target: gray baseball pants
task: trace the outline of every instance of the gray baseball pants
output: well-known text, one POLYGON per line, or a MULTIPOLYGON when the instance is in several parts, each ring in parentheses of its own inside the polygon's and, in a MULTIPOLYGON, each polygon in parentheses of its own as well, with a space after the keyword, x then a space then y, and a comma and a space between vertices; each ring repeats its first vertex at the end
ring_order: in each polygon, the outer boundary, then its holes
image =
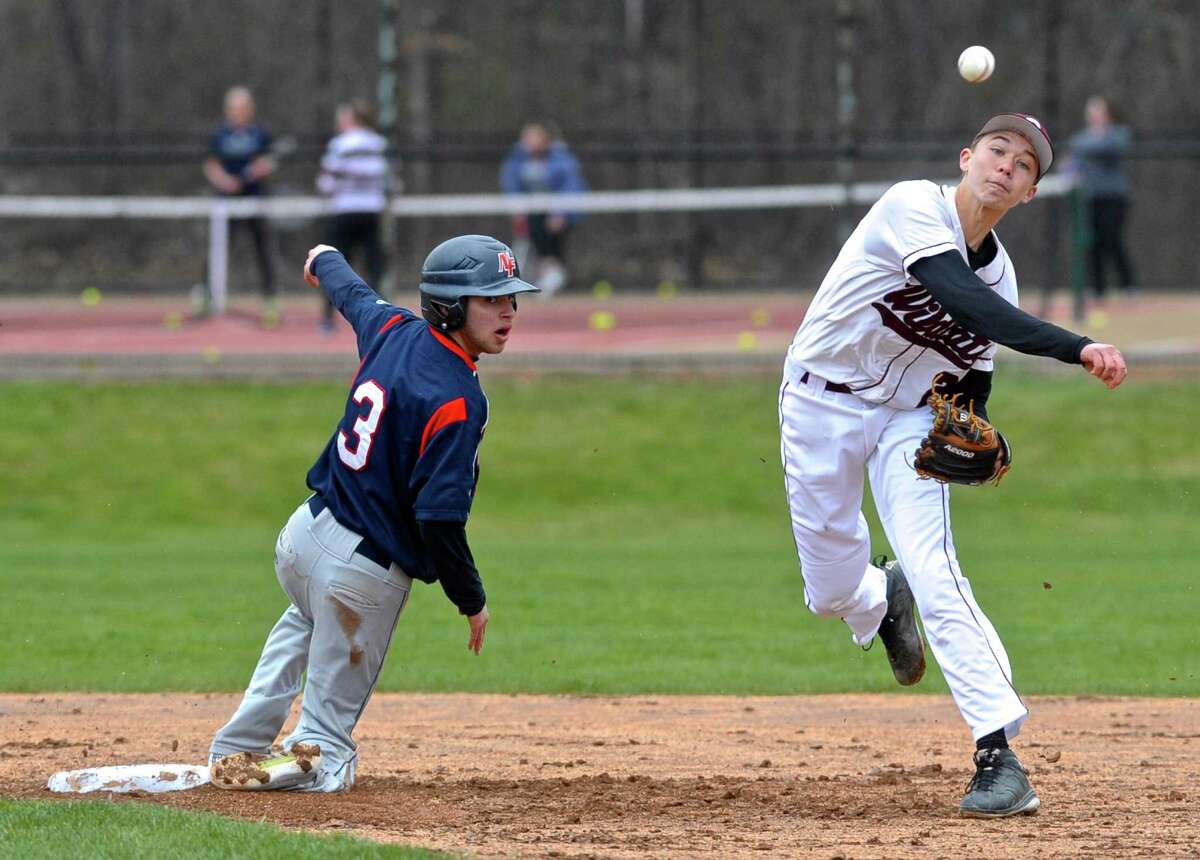
POLYGON ((314 518, 307 502, 300 505, 279 534, 275 554, 276 577, 291 603, 270 632, 241 704, 229 722, 217 732, 210 749, 210 760, 237 752, 268 753, 283 726, 296 696, 304 689, 299 722, 283 743, 285 749, 298 742, 318 744, 322 751, 322 765, 315 781, 300 790, 325 791, 348 790, 354 783, 357 759, 356 746, 351 736, 377 682, 397 622, 410 594, 411 578, 394 563, 389 570, 355 551, 362 537, 339 524, 327 509, 314 518))

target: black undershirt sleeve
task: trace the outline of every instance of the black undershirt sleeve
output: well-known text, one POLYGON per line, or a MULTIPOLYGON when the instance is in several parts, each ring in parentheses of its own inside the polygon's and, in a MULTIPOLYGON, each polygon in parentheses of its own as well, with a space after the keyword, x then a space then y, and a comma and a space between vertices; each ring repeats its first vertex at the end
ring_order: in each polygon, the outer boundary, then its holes
POLYGON ((462 615, 472 616, 481 611, 486 604, 486 596, 466 538, 465 524, 460 522, 419 520, 418 525, 426 550, 429 563, 447 597, 457 606, 462 615))
POLYGON ((909 270, 955 321, 974 334, 1026 354, 1052 357, 1065 363, 1080 364, 1080 351, 1092 340, 1037 318, 1011 304, 981 281, 969 267, 957 251, 947 251, 940 254, 921 259, 909 266, 909 270))
MULTIPOLYGON (((986 421, 990 421, 987 413, 986 404, 991 392, 993 372, 976 369, 970 369, 960 378, 950 385, 938 387, 938 392, 945 396, 959 395, 958 400, 959 404, 964 407, 973 408, 974 412, 986 421)), ((928 392, 922 401, 923 405, 928 400, 928 392)))

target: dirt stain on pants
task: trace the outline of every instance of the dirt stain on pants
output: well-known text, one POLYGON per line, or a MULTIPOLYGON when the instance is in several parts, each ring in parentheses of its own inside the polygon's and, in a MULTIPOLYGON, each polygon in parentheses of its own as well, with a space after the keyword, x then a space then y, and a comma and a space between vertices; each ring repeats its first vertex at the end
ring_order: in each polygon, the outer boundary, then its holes
POLYGON ((361 624, 361 617, 356 611, 334 595, 329 595, 328 599, 333 603, 338 623, 351 645, 349 656, 349 665, 358 665, 361 661, 363 654, 363 649, 355 644, 353 639, 361 624))

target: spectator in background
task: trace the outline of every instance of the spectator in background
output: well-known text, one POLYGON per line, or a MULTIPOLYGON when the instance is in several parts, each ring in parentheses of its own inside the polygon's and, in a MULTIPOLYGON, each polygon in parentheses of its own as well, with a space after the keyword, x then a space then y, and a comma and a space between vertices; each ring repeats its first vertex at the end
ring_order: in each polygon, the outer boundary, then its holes
MULTIPOLYGON (((227 91, 224 101, 224 122, 212 133, 209 144, 209 154, 203 165, 204 175, 220 195, 228 197, 260 197, 267 193, 265 180, 276 170, 276 161, 271 157, 272 136, 266 128, 255 122, 256 107, 252 93, 245 86, 234 86, 227 91)), ((274 253, 272 233, 267 218, 256 216, 248 218, 230 219, 231 235, 245 228, 252 234, 258 261, 264 305, 262 323, 265 328, 276 328, 280 319, 274 284, 274 253)), ((206 315, 210 310, 211 297, 205 287, 199 312, 206 315)))
MULTIPOLYGON (((551 124, 543 122, 530 122, 524 126, 520 138, 501 167, 500 186, 505 193, 569 193, 586 191, 587 187, 577 160, 551 124)), ((565 251, 567 235, 578 218, 578 214, 567 211, 552 211, 513 217, 514 245, 528 247, 531 243, 538 265, 527 267, 535 273, 533 280, 546 297, 563 288, 566 282, 565 251)))
POLYGON ((1090 277, 1097 300, 1104 298, 1106 293, 1105 272, 1106 262, 1112 260, 1123 293, 1131 293, 1135 282, 1133 271, 1123 237, 1123 229, 1129 205, 1129 182, 1124 162, 1131 145, 1131 134, 1129 128, 1114 123, 1112 108, 1106 98, 1095 94, 1087 100, 1085 110, 1086 127, 1070 138, 1071 164, 1087 205, 1091 234, 1090 257, 1090 277))
MULTIPOLYGON (((376 131, 373 111, 365 101, 357 99, 338 107, 336 114, 337 135, 331 139, 322 160, 316 186, 321 193, 330 197, 333 210, 325 242, 340 250, 349 259, 361 250, 369 284, 378 291, 381 287, 385 263, 380 226, 381 214, 387 207, 389 173, 386 155, 387 141, 376 131)), ((321 329, 325 334, 334 331, 333 304, 325 297, 321 329)))

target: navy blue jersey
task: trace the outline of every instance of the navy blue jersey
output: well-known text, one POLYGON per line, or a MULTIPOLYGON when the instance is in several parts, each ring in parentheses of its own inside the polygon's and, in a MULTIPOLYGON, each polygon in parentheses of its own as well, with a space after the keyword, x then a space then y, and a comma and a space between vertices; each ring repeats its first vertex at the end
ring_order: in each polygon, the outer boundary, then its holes
MULTIPOLYGON (((209 153, 218 160, 226 172, 242 180, 245 169, 257 158, 268 154, 272 143, 272 137, 268 130, 262 126, 256 124, 240 127, 234 127, 224 123, 213 132, 210 138, 209 153)), ((240 194, 245 195, 259 195, 265 192, 262 182, 245 182, 240 194)))
POLYGON ((478 451, 488 419, 488 403, 478 380, 474 361, 457 343, 408 310, 389 304, 357 277, 340 252, 324 252, 311 265, 324 291, 355 330, 362 362, 352 384, 343 417, 325 449, 307 475, 307 485, 319 494, 338 522, 374 542, 409 575, 432 583, 437 577, 428 564, 417 521, 467 522, 478 478, 478 451))

